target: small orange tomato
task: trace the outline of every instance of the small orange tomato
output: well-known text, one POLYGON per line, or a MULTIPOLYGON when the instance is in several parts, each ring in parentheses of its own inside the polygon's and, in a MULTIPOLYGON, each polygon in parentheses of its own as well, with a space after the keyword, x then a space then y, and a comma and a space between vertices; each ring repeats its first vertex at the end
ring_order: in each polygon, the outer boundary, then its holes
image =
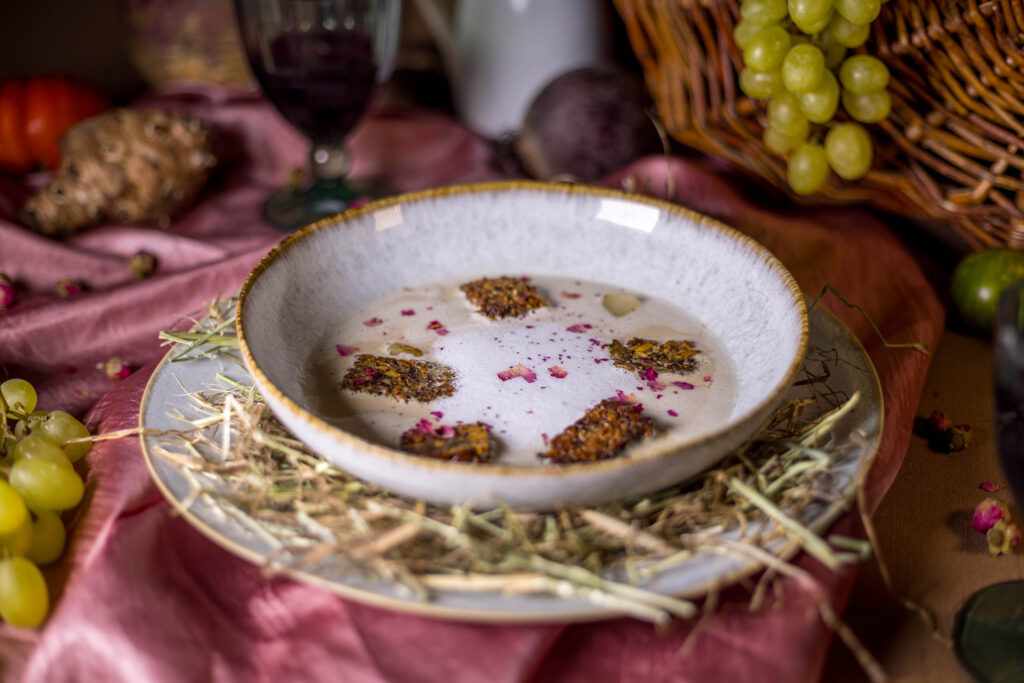
POLYGON ((41 75, 25 78, 12 78, 0 85, 0 168, 18 172, 28 171, 38 163, 52 170, 60 163, 60 140, 67 130, 80 121, 100 113, 109 108, 109 102, 96 88, 80 80, 65 75, 41 75))

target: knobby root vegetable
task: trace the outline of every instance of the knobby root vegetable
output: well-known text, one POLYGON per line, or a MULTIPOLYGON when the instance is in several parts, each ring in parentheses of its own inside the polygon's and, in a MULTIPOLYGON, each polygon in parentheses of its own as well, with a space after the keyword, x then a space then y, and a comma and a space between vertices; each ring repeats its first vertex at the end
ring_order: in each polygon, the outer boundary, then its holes
POLYGON ((87 120, 73 127, 63 139, 61 163, 51 182, 27 202, 22 212, 22 219, 29 226, 44 234, 70 233, 106 219, 126 223, 154 223, 166 227, 174 216, 192 205, 216 164, 216 159, 210 148, 210 132, 207 125, 198 118, 142 109, 121 108, 87 120))

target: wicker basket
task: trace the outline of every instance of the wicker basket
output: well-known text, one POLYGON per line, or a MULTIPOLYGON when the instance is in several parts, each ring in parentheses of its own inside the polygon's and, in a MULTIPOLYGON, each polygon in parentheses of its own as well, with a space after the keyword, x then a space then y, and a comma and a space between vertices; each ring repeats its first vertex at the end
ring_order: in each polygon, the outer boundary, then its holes
MULTIPOLYGON (((860 181, 846 182, 832 174, 828 184, 811 201, 865 203, 882 210, 950 227, 973 248, 1005 245, 1024 248, 1024 3, 1020 0, 889 0, 873 25, 867 49, 886 63, 891 73, 892 114, 886 121, 869 127, 875 140, 876 158, 872 171, 860 181)), ((739 90, 737 79, 743 55, 731 39, 739 13, 740 0, 615 0, 665 128, 676 141, 707 154, 726 158, 788 192, 785 161, 764 148, 761 140, 765 116, 765 103, 751 100, 739 90)))

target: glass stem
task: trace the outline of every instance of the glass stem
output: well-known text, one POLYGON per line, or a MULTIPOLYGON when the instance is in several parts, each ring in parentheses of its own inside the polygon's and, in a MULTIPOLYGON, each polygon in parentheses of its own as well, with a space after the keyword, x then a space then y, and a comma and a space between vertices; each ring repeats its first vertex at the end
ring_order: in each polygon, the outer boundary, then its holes
POLYGON ((346 176, 350 168, 351 156, 340 140, 317 141, 314 139, 310 153, 310 166, 313 178, 314 184, 340 183, 346 176))

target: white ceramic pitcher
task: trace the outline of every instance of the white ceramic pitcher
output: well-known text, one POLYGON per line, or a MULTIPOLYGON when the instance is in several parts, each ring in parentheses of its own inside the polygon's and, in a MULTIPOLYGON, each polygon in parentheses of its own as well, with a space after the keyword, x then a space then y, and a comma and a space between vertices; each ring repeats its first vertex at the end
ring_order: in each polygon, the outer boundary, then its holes
POLYGON ((437 42, 452 84, 455 107, 466 124, 480 135, 493 138, 517 131, 533 98, 554 77, 566 71, 610 60, 612 56, 612 6, 610 0, 456 0, 451 24, 438 0, 415 0, 423 19, 437 42))

